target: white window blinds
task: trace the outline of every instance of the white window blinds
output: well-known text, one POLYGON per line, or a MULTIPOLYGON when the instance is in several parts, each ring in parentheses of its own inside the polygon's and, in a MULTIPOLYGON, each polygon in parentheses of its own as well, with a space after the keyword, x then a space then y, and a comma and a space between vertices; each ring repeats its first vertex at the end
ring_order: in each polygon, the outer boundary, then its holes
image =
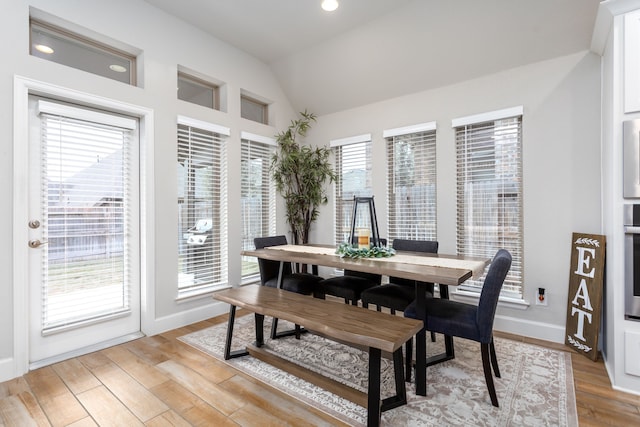
POLYGON ((436 130, 427 131, 393 136, 387 138, 388 186, 388 216, 389 244, 396 238, 419 240, 436 240, 436 130))
POLYGON ((182 296, 207 292, 227 284, 227 265, 226 168, 225 135, 212 130, 185 124, 179 124, 177 141, 178 197, 178 250, 179 264, 178 293, 182 296))
MULTIPOLYGON (((335 187, 335 243, 339 244, 348 241, 351 225, 351 216, 353 208, 353 197, 369 197, 373 195, 372 187, 371 154, 372 146, 370 134, 361 137, 331 142, 331 146, 334 153, 336 178, 335 187)), ((363 223, 357 223, 356 226, 368 226, 363 223)), ((361 221, 368 220, 364 214, 361 221)))
MULTIPOLYGON (((456 127, 457 179, 457 252, 461 255, 476 256, 492 258, 500 247, 506 249, 512 254, 513 260, 510 271, 504 284, 502 295, 522 299, 523 271, 522 168, 522 140, 521 129, 522 119, 519 115, 478 123, 466 124, 456 127)), ((483 280, 477 281, 467 280, 460 289, 480 291, 483 280)))
POLYGON ((130 296, 132 283, 130 262, 136 259, 132 252, 130 239, 135 238, 135 218, 131 217, 131 204, 136 202, 136 191, 131 180, 137 175, 135 167, 137 144, 135 136, 137 120, 40 100, 38 105, 41 121, 41 196, 43 212, 42 236, 48 244, 43 252, 42 277, 42 290, 43 308, 42 331, 44 335, 73 326, 125 314, 130 311, 130 296))
MULTIPOLYGON (((242 250, 254 249, 254 237, 276 235, 276 206, 275 202, 276 196, 275 186, 271 178, 270 169, 271 159, 275 149, 275 141, 258 142, 253 140, 242 138, 241 143, 241 207, 242 229, 242 250)), ((253 257, 242 257, 242 275, 243 281, 247 281, 259 275, 257 259, 253 257)))

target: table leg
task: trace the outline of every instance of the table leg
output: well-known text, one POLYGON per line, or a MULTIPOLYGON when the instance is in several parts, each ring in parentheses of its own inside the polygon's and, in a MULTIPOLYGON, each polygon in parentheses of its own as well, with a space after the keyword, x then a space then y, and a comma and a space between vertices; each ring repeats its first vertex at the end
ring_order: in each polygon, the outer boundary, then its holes
MULTIPOLYGON (((426 331, 423 327, 416 335, 416 370, 415 374, 416 382, 416 395, 426 396, 426 369, 427 365, 426 354, 426 331)), ((424 321, 424 317, 426 302, 426 283, 416 281, 416 312, 420 318, 424 321)))
POLYGON ((393 358, 395 379, 396 395, 394 396, 383 399, 381 403, 381 412, 383 412, 403 405, 407 403, 405 379, 403 369, 403 360, 402 347, 401 347, 393 353, 393 358))
POLYGON ((369 348, 369 362, 368 385, 368 403, 367 408, 368 412, 367 419, 367 427, 376 427, 380 425, 381 412, 380 389, 381 349, 369 348))

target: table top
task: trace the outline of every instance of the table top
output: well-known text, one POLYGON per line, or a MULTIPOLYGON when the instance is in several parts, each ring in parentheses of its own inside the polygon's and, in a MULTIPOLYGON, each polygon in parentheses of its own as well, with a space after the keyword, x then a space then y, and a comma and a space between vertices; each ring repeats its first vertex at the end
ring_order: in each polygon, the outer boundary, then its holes
POLYGON ((422 322, 415 319, 405 318, 342 303, 319 299, 279 289, 256 285, 248 285, 237 288, 233 288, 215 292, 213 298, 256 313, 290 321, 334 339, 392 352, 399 348, 422 328, 422 322))
POLYGON ((352 258, 342 257, 335 253, 336 247, 325 245, 283 245, 269 247, 262 249, 242 251, 242 255, 277 261, 283 261, 353 270, 403 278, 446 285, 457 286, 471 277, 479 277, 489 263, 490 259, 441 254, 434 254, 418 252, 396 251, 396 255, 386 258, 352 258))

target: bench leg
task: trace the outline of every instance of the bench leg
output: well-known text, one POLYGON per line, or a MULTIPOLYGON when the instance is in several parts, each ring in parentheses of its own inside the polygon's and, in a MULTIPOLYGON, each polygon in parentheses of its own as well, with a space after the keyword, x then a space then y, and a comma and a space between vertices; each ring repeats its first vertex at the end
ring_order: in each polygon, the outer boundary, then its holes
POLYGON ((227 360, 234 358, 244 356, 249 354, 245 349, 241 350, 231 351, 232 338, 235 318, 236 306, 231 305, 230 308, 225 346, 224 355, 224 359, 227 360))
POLYGON ((401 347, 393 353, 393 358, 395 379, 396 395, 383 400, 381 406, 381 412, 383 412, 403 405, 407 403, 406 389, 404 373, 404 365, 403 360, 402 347, 401 347))
POLYGON ((369 362, 368 385, 368 401, 367 410, 368 408, 367 423, 367 427, 378 427, 380 424, 381 413, 380 390, 381 349, 369 348, 369 362))
POLYGON ((255 312, 255 323, 256 343, 255 341, 256 347, 262 347, 264 344, 264 315, 259 314, 255 312))

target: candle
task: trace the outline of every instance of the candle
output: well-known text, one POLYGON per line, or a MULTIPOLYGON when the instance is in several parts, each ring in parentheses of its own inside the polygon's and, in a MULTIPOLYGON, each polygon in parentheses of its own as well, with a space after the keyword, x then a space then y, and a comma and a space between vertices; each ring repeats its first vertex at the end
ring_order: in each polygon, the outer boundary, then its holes
POLYGON ((361 249, 368 249, 370 248, 369 235, 369 229, 367 228, 361 228, 359 229, 358 230, 358 248, 361 249))

